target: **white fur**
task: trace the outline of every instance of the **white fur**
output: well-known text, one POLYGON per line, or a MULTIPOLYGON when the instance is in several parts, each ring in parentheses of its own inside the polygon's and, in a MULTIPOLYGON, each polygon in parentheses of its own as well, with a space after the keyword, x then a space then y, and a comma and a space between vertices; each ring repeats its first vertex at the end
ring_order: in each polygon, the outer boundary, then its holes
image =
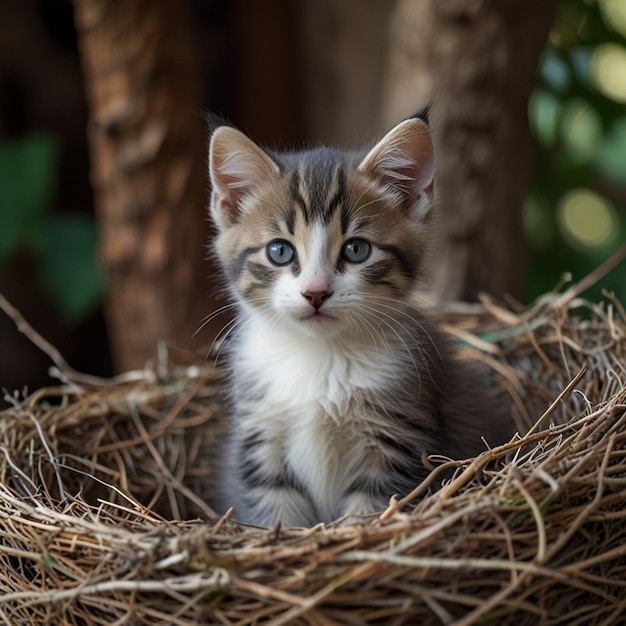
MULTIPOLYGON (((325 227, 320 223, 315 223, 310 228, 310 237, 308 241, 308 248, 304 253, 305 255, 302 274, 297 278, 298 290, 294 295, 299 296, 299 294, 308 290, 315 291, 322 291, 329 288, 331 285, 334 273, 333 268, 329 260, 328 239, 325 227)), ((307 307, 306 299, 304 301, 307 307)))
MULTIPOLYGON (((263 397, 255 406, 254 416, 241 425, 244 429, 253 423, 261 422, 268 438, 277 441, 280 449, 286 450, 286 459, 300 482, 306 486, 322 519, 331 520, 343 491, 367 463, 367 449, 363 444, 368 424, 360 420, 359 407, 353 406, 355 395, 359 390, 384 391, 399 374, 403 361, 395 351, 374 353, 370 342, 352 337, 340 336, 334 339, 312 338, 291 328, 253 314, 246 327, 241 349, 236 356, 235 367, 241 379, 252 378, 264 389, 263 397)), ((259 497, 269 496, 260 491, 259 497)))
POLYGON ((277 406, 296 404, 300 406, 304 401, 317 401, 335 419, 340 420, 347 408, 347 403, 355 388, 378 390, 386 389, 401 365, 396 354, 372 349, 371 340, 351 334, 326 339, 322 336, 313 339, 306 334, 294 331, 289 325, 279 324, 262 316, 254 316, 248 321, 242 340, 245 350, 240 350, 236 359, 236 368, 245 376, 253 376, 267 388, 266 401, 277 406))

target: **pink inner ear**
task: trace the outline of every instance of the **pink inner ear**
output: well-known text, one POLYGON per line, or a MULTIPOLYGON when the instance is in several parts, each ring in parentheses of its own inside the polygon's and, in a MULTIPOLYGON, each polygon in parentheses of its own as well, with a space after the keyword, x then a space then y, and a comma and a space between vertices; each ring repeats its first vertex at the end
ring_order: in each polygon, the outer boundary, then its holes
POLYGON ((223 211, 228 211, 230 219, 234 222, 239 218, 240 212, 240 204, 244 197, 250 193, 254 186, 252 180, 248 178, 234 176, 224 173, 228 171, 224 165, 224 161, 218 158, 215 162, 215 169, 211 177, 214 191, 221 206, 223 211))
POLYGON ((410 175, 414 182, 414 187, 417 192, 424 192, 431 196, 434 181, 435 167, 434 148, 430 134, 427 129, 423 126, 423 132, 413 136, 407 146, 407 151, 414 157, 414 161, 410 171, 410 175))
POLYGON ((211 181, 213 189, 213 210, 218 220, 233 224, 238 221, 240 215, 240 211, 239 207, 242 199, 249 192, 249 185, 246 185, 244 181, 228 175, 223 172, 223 161, 221 155, 211 160, 211 181))
POLYGON ((209 160, 209 168, 213 192, 213 211, 218 222, 235 223, 240 215, 242 199, 279 170, 276 164, 257 145, 236 129, 228 127, 220 127, 215 131, 211 141, 209 160))
POLYGON ((428 127, 424 122, 418 119, 410 119, 404 121, 393 129, 373 148, 360 165, 359 169, 368 173, 393 191, 400 193, 408 200, 417 198, 422 193, 428 196, 432 196, 435 168, 434 147, 428 127))

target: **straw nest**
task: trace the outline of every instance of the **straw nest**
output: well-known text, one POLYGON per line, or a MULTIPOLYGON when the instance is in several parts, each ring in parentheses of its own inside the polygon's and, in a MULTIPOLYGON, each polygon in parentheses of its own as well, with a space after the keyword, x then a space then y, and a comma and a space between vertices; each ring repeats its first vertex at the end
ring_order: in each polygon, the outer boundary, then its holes
MULTIPOLYGON (((582 301, 577 290, 547 296, 527 310, 487 302, 469 309, 438 313, 439 322, 460 340, 464 356, 488 361, 498 372, 525 435, 464 462, 442 464, 433 458, 434 473, 452 465, 456 473, 437 491, 429 490, 429 481, 415 489, 425 495, 413 513, 400 512, 403 502, 394 500, 382 515, 345 526, 271 530, 241 525, 227 515, 219 520, 208 506, 212 487, 212 459, 225 422, 224 373, 212 362, 175 364, 164 356, 155 367, 108 381, 95 381, 70 371, 51 348, 62 383, 24 397, 11 396, 11 407, 0 414, 0 617, 5 624, 312 624, 602 624, 619 623, 626 606, 626 313, 611 297, 600 305, 582 301)), ((21 319, 21 330, 33 334, 21 319)))

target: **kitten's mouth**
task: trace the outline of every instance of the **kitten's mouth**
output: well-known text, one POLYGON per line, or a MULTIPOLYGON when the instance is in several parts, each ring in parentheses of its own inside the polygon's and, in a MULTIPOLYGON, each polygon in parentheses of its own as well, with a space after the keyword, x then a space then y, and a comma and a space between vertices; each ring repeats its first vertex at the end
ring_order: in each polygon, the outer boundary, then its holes
POLYGON ((323 323, 329 321, 333 321, 337 319, 333 316, 327 313, 319 310, 316 310, 301 317, 300 320, 306 322, 319 323, 323 323))

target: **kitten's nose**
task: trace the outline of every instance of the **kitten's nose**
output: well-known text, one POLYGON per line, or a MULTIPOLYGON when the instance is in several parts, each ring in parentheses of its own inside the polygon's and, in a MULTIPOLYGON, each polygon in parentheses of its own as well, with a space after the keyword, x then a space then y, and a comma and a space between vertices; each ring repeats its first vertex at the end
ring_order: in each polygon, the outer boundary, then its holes
POLYGON ((302 292, 302 296, 314 307, 316 311, 322 306, 323 302, 329 298, 332 294, 332 292, 324 291, 306 291, 302 292))

